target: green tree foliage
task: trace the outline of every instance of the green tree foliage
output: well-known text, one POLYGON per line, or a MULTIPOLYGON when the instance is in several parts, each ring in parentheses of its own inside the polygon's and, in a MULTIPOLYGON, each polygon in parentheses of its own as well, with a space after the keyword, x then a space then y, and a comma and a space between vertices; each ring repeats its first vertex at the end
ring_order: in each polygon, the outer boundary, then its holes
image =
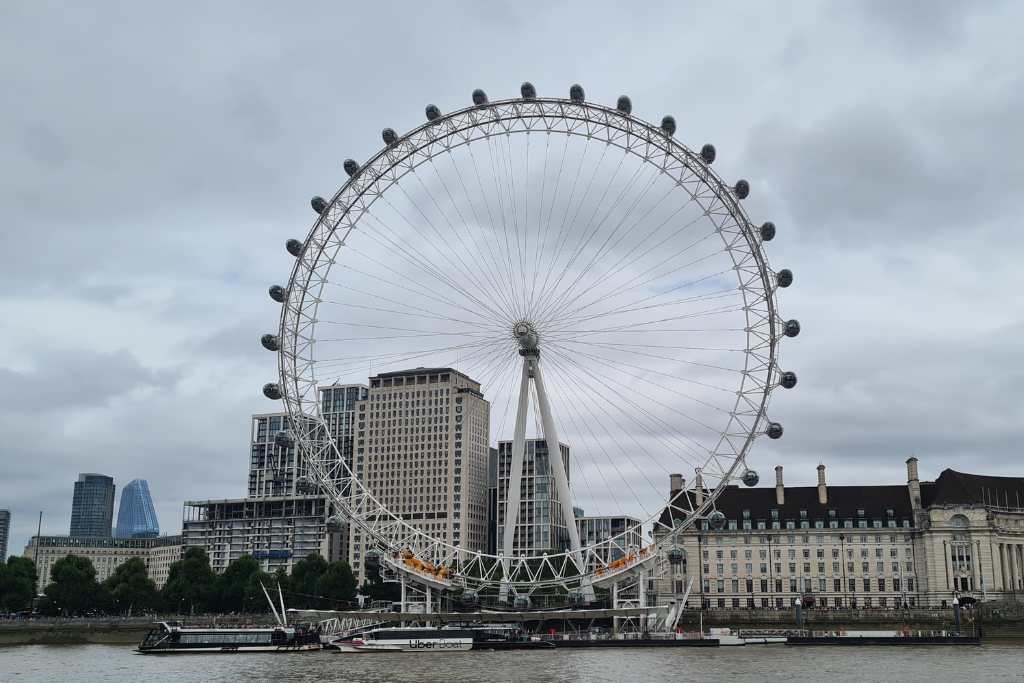
POLYGON ((200 613, 212 611, 217 608, 216 600, 217 578, 210 566, 207 554, 202 548, 190 547, 185 552, 182 559, 172 564, 169 570, 168 579, 162 591, 161 596, 166 609, 188 613, 200 613))
POLYGON ((261 573, 259 563, 251 556, 246 554, 231 562, 223 573, 217 580, 219 609, 223 612, 246 612, 247 599, 247 588, 250 588, 250 579, 254 574, 258 575, 261 573))
POLYGON ((107 607, 107 596, 96 580, 96 571, 89 558, 73 555, 69 555, 55 562, 51 570, 51 582, 44 591, 53 612, 66 615, 79 615, 93 610, 102 611, 107 607))
POLYGON ((295 603, 295 607, 308 608, 316 608, 320 606, 316 597, 319 593, 319 583, 322 576, 327 570, 328 564, 319 554, 311 554, 293 565, 290 584, 292 594, 289 599, 295 603))
POLYGON ((148 576, 145 564, 141 558, 135 557, 119 565, 103 585, 111 597, 113 611, 119 614, 134 613, 158 609, 160 602, 160 596, 154 583, 148 576))
POLYGON ((274 575, 258 571, 251 574, 246 582, 244 589, 242 611, 249 613, 270 613, 267 598, 268 593, 276 609, 280 613, 280 602, 274 575), (266 587, 267 595, 263 592, 266 587))
POLYGON ((321 575, 318 585, 318 593, 329 606, 337 607, 339 602, 346 602, 350 603, 355 601, 356 581, 348 563, 344 561, 336 561, 329 564, 325 572, 321 575))
POLYGON ((35 564, 27 558, 12 556, 4 563, 0 563, 0 611, 11 612, 30 609, 36 593, 37 576, 35 564))

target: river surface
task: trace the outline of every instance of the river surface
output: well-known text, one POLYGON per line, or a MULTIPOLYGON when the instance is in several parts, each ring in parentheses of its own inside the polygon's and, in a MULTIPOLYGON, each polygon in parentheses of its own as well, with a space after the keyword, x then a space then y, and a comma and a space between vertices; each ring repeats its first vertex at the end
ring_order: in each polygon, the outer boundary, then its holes
POLYGON ((438 654, 340 654, 327 651, 284 654, 205 654, 150 656, 135 654, 130 646, 112 645, 19 646, 0 648, 0 681, 140 681, 144 683, 202 681, 344 681, 353 683, 403 681, 420 683, 474 681, 744 681, 817 681, 826 683, 863 682, 1024 681, 1024 644, 994 642, 980 646, 936 647, 814 647, 756 646, 700 649, 692 648, 645 650, 625 649, 519 652, 481 652, 438 654))

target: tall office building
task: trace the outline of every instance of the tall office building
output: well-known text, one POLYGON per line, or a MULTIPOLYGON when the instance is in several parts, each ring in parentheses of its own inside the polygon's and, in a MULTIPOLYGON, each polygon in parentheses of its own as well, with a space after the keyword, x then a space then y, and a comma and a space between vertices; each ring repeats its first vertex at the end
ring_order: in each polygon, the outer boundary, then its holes
MULTIPOLYGON (((300 478, 308 474, 301 452, 294 448, 278 446, 275 439, 279 432, 291 429, 286 412, 252 415, 247 498, 236 499, 185 501, 183 532, 185 546, 202 546, 208 553, 215 571, 223 571, 229 563, 244 554, 249 554, 259 561, 264 570, 272 572, 279 568, 289 571, 296 562, 315 552, 329 561, 349 558, 347 525, 334 525, 328 521, 338 512, 329 498, 320 491, 302 488, 300 478)), ((356 408, 358 402, 366 398, 368 389, 365 385, 326 385, 319 389, 322 415, 338 447, 338 455, 351 465, 356 408)))
POLYGON ((9 510, 5 509, 0 509, 0 562, 6 561, 8 547, 10 526, 11 522, 11 514, 9 510))
POLYGON ((105 475, 92 473, 81 473, 74 485, 74 491, 70 529, 70 536, 111 537, 112 527, 115 487, 113 478, 105 475))
MULTIPOLYGON (((527 439, 520 486, 520 507, 513 539, 513 552, 517 554, 538 555, 543 553, 560 552, 568 548, 568 533, 561 506, 551 469, 546 441, 542 439, 527 439)), ((498 480, 497 521, 498 550, 503 551, 501 545, 504 532, 506 507, 512 456, 512 441, 499 441, 498 446, 498 480)), ((560 445, 562 464, 569 479, 569 447, 564 443, 560 445)))
POLYGON ((117 519, 116 534, 117 538, 136 538, 155 537, 159 535, 159 525, 147 480, 133 479, 122 490, 117 519))
MULTIPOLYGON (((434 537, 468 549, 483 551, 487 546, 487 481, 490 404, 485 400, 478 382, 451 368, 418 368, 403 371, 384 373, 371 377, 367 400, 359 402, 355 449, 356 475, 382 504, 409 524, 434 537)), ((349 561, 361 581, 365 576, 366 539, 355 530, 349 561)))
MULTIPOLYGON (((290 430, 288 413, 266 413, 252 416, 248 497, 255 498, 302 495, 306 492, 296 490, 296 480, 307 473, 301 455, 295 448, 278 446, 274 441, 278 432, 290 430)), ((339 455, 352 468, 353 442, 356 404, 367 397, 367 386, 359 384, 344 385, 330 385, 319 388, 322 415, 337 445, 339 455)))

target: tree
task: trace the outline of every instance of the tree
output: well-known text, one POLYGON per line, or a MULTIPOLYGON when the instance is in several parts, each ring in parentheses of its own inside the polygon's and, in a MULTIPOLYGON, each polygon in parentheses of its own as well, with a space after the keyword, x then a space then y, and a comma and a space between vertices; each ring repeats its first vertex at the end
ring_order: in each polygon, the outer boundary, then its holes
POLYGON ((210 566, 207 554, 201 547, 188 547, 181 560, 173 563, 169 568, 168 579, 161 593, 162 600, 167 609, 182 612, 187 611, 192 613, 212 611, 216 606, 216 586, 217 578, 210 566))
POLYGON ((37 586, 37 574, 34 562, 26 558, 11 556, 6 563, 0 563, 0 611, 12 612, 29 609, 36 594, 37 586))
POLYGON ((111 597, 115 611, 119 613, 136 612, 155 609, 159 606, 160 596, 153 581, 149 578, 144 561, 140 558, 134 557, 118 566, 104 584, 111 597))
POLYGON ((319 554, 311 554, 294 564, 292 569, 291 586, 297 607, 314 608, 318 607, 316 595, 319 595, 319 582, 321 577, 328 568, 328 564, 319 554))
POLYGON ((318 585, 318 595, 332 603, 345 602, 354 603, 357 583, 349 565, 346 561, 335 561, 330 564, 320 578, 318 585))
POLYGON ((245 584, 243 599, 242 611, 249 613, 264 613, 270 611, 268 606, 267 593, 274 602, 275 610, 279 610, 278 596, 274 576, 262 571, 258 571, 251 574, 245 584), (267 594, 263 593, 265 587, 267 594))
POLYGON ((60 614, 77 615, 93 610, 101 610, 105 608, 105 595, 96 580, 96 571, 89 558, 73 555, 69 555, 56 561, 51 570, 51 582, 44 591, 52 606, 53 610, 60 614))
POLYGON ((217 581, 218 591, 218 601, 220 610, 224 612, 240 612, 245 611, 246 603, 246 589, 253 574, 259 574, 261 570, 259 564, 252 556, 245 554, 230 563, 223 574, 219 576, 217 581))

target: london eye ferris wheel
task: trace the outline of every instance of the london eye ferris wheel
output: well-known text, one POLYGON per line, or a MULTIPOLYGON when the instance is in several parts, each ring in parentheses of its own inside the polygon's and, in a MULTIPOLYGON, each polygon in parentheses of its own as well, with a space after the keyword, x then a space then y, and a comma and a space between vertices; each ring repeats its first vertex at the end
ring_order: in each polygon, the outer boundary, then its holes
MULTIPOLYGON (((698 520, 722 525, 714 500, 730 482, 757 483, 757 473, 746 462, 756 438, 781 438, 783 429, 767 415, 772 390, 796 386, 796 376, 779 363, 779 341, 799 334, 799 324, 778 314, 775 291, 792 284, 793 274, 770 268, 764 248, 777 232, 772 222, 752 223, 741 204, 751 190, 747 181, 724 182, 711 168, 717 154, 710 143, 695 151, 679 142, 671 115, 655 125, 635 116, 628 96, 609 107, 586 101, 582 87, 573 85, 567 98, 542 98, 525 82, 518 98, 493 101, 476 89, 469 107, 446 114, 430 104, 424 124, 403 135, 384 128, 382 149, 363 164, 344 161, 345 180, 331 198, 312 198, 316 218, 305 239, 286 243, 295 260, 287 285, 271 287, 270 296, 281 305, 279 330, 262 338, 263 346, 278 353, 280 379, 263 387, 268 398, 284 400, 291 428, 279 441, 299 448, 310 480, 368 545, 431 585, 527 594, 544 585, 584 591, 657 556, 698 520), (388 470, 403 480, 401 504, 366 475, 367 462, 401 455, 365 442, 346 459, 322 412, 317 390, 324 385, 357 383, 418 367, 449 368, 472 381, 485 401, 482 451, 468 449, 460 458, 487 458, 486 447, 502 441, 502 523, 494 551, 412 513, 421 499, 450 514, 461 502, 461 478, 453 467, 388 470), (563 534, 555 546, 538 551, 515 532, 535 511, 524 478, 542 478, 563 534), (594 539, 580 538, 573 509, 629 520, 616 534, 594 539), (568 457, 548 457, 549 472, 527 471, 530 440, 568 457), (668 492, 668 474, 690 473, 668 492)), ((417 394, 398 411, 381 411, 371 391, 363 417, 397 433, 435 429, 445 454, 460 448, 454 426, 463 416, 437 412, 417 394)), ((432 453, 416 442, 400 452, 415 461, 432 453)))

